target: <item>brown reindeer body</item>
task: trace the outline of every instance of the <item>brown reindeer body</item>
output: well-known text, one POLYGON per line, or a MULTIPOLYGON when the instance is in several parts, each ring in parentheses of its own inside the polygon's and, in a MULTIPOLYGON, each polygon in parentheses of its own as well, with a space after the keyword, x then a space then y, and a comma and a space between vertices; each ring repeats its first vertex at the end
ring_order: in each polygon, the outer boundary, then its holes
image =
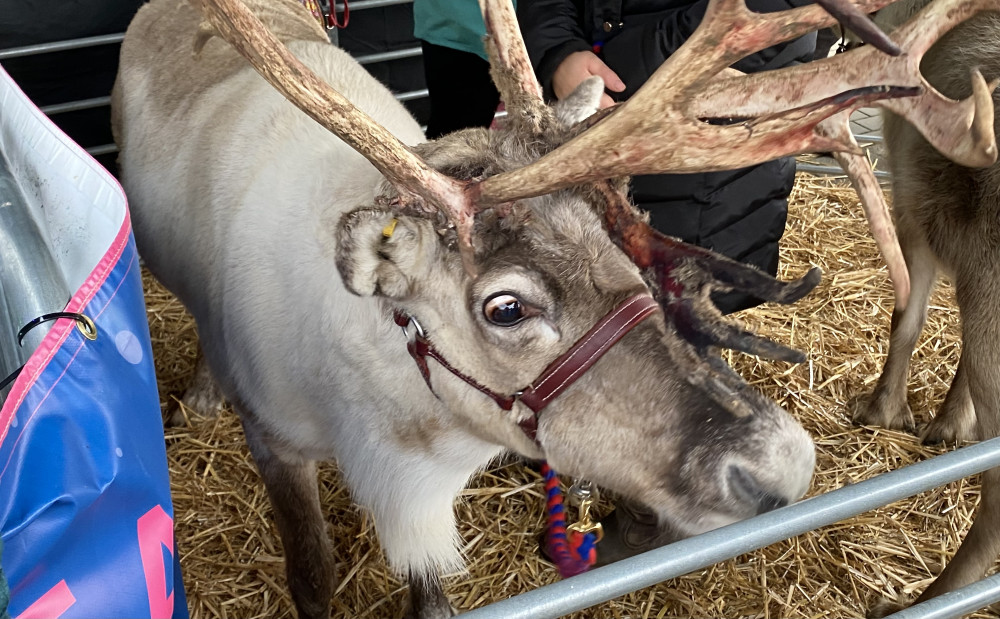
MULTIPOLYGON (((910 359, 926 318, 928 300, 939 270, 949 275, 955 283, 962 324, 962 348, 960 361, 950 389, 936 416, 923 432, 925 442, 984 439, 1000 436, 1000 313, 995 291, 1000 284, 1000 165, 976 169, 960 166, 939 153, 906 121, 887 112, 884 130, 893 187, 893 216, 912 285, 910 303, 893 313, 889 354, 874 392, 855 417, 857 422, 913 430, 915 421, 907 403, 906 386, 910 359)), ((920 68, 927 80, 943 93, 954 98, 970 94, 968 74, 978 67, 988 81, 1000 77, 1000 13, 984 13, 954 28, 926 52, 920 68)), ((1000 537, 994 528, 1000 519, 1000 470, 994 469, 984 474, 981 511, 955 559, 921 597, 926 599, 980 579, 1000 553, 1000 537)), ((880 11, 876 21, 895 26, 927 2, 901 2, 880 11)))

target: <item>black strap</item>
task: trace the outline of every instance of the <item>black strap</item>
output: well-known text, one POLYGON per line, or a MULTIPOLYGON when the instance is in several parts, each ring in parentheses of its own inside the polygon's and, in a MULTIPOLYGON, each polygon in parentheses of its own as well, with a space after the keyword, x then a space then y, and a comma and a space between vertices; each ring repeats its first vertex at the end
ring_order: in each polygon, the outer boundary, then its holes
MULTIPOLYGON (((23 346, 23 339, 30 331, 39 325, 44 323, 63 318, 73 319, 89 331, 93 329, 93 322, 86 316, 82 314, 73 312, 53 312, 36 317, 23 326, 18 332, 17 337, 18 346, 23 346)), ((2 380, 0 380, 0 392, 15 381, 24 368, 23 364, 2 380)))
POLYGON ((43 323, 63 318, 69 318, 74 320, 88 329, 90 329, 93 323, 89 318, 82 314, 73 312, 51 312, 53 313, 44 314, 33 319, 23 326, 18 333, 17 340, 19 346, 23 346, 23 338, 34 328, 43 323))
POLYGON ((14 382, 24 368, 24 364, 9 375, 0 382, 0 393, 9 385, 14 382))

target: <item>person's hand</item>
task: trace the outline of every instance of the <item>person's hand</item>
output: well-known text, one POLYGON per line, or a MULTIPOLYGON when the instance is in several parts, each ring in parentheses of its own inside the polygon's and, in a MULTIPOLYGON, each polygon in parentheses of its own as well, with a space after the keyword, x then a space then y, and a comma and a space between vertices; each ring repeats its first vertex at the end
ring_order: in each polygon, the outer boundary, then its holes
MULTIPOLYGON (((596 75, 602 78, 607 89, 618 93, 625 89, 625 85, 615 72, 608 67, 597 55, 590 51, 579 51, 571 54, 564 59, 557 68, 553 76, 553 89, 557 99, 562 99, 569 95, 581 82, 590 77, 596 75)), ((600 108, 605 108, 614 105, 614 101, 605 93, 601 98, 600 108)))

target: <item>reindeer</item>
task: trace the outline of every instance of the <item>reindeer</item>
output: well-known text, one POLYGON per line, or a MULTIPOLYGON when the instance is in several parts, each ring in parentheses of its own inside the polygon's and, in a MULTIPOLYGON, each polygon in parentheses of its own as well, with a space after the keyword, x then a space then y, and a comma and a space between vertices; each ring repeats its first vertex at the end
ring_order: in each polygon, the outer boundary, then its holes
MULTIPOLYGON (((269 494, 285 551, 288 584, 300 617, 328 617, 336 574, 315 480, 315 462, 335 457, 356 502, 370 510, 388 561, 409 583, 413 615, 438 618, 453 614, 437 574, 461 566, 452 502, 471 476, 503 452, 512 451, 649 505, 676 530, 692 535, 797 500, 808 488, 814 461, 812 440, 790 415, 752 389, 719 358, 719 346, 800 362, 802 355, 723 321, 707 299, 714 287, 748 290, 768 300, 790 303, 808 292, 819 280, 815 269, 793 282, 779 282, 756 270, 655 233, 629 203, 617 178, 629 173, 721 169, 806 150, 860 151, 843 134, 851 107, 924 94, 920 75, 896 59, 866 48, 846 62, 879 69, 869 81, 834 58, 819 72, 745 78, 724 72, 736 58, 833 22, 819 6, 766 16, 749 13, 739 0, 714 0, 700 31, 631 102, 606 116, 593 116, 603 88, 593 79, 553 109, 543 105, 509 5, 501 0, 484 7, 495 79, 511 113, 503 131, 465 130, 429 143, 393 96, 328 39, 296 0, 199 0, 208 22, 180 0, 155 0, 141 9, 126 33, 112 104, 123 184, 132 204, 136 237, 148 267, 193 313, 210 371, 242 420, 246 438, 269 494), (792 79, 809 87, 762 108, 761 95, 792 79), (580 157, 595 143, 611 144, 608 132, 620 137, 599 161, 580 157), (664 121, 650 134, 649 119, 664 121)), ((993 135, 972 144, 958 121, 953 130, 933 132, 958 157, 982 157, 993 135)), ((916 124, 932 126, 919 106, 899 105, 916 124)), ((958 21, 972 0, 946 0, 958 21)), ((860 8, 874 11, 887 0, 866 0, 860 8)))
MULTIPOLYGON (((856 412, 856 422, 915 431, 915 421, 907 402, 907 377, 910 359, 926 318, 928 301, 940 269, 955 283, 962 324, 961 358, 944 402, 922 433, 925 443, 985 439, 1000 435, 1000 324, 993 292, 1000 283, 1000 165, 977 169, 954 163, 935 149, 903 117, 885 113, 884 134, 892 176, 893 214, 913 289, 909 302, 897 303, 892 316, 889 353, 874 391, 856 412)), ((970 96, 969 71, 975 66, 992 82, 987 90, 992 91, 1000 79, 1000 12, 988 12, 973 17, 945 35, 926 53, 920 67, 930 84, 949 97, 970 96)), ((984 472, 980 512, 957 554, 933 584, 919 597, 919 602, 981 579, 1000 553, 1000 538, 994 529, 1000 517, 1000 469, 984 472)), ((888 27, 898 26, 930 0, 904 0, 879 11, 876 21, 888 27)), ((996 131, 998 119, 990 113, 973 124, 981 131, 996 131)))

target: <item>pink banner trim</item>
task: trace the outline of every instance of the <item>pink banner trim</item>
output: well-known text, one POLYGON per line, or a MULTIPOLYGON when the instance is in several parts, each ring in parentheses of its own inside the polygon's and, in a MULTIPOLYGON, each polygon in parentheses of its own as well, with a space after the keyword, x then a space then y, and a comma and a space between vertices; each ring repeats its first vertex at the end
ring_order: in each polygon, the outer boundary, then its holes
MULTIPOLYGON (((28 425, 73 364, 87 341, 81 340, 73 354, 60 374, 50 386, 48 390, 39 402, 20 426, 21 431, 14 440, 15 448, 28 425)), ((98 289, 100 289, 106 279, 108 274, 119 261, 116 257, 110 264, 109 270, 101 275, 100 283, 89 293, 86 302, 79 306, 73 305, 82 292, 94 278, 94 274, 100 269, 95 269, 88 280, 80 289, 77 294, 70 302, 67 307, 78 307, 82 309, 98 289)), ((104 306, 96 313, 90 316, 95 322, 103 313, 115 298, 122 285, 124 284, 134 262, 130 259, 129 264, 117 286, 110 294, 104 306)), ((37 380, 38 375, 42 372, 68 335, 75 324, 75 321, 68 319, 57 321, 57 323, 68 322, 69 327, 59 340, 59 345, 52 349, 51 353, 46 359, 45 364, 38 369, 38 374, 31 377, 31 385, 37 380)), ((4 477, 11 460, 16 452, 12 449, 9 457, 0 471, 0 480, 4 477)), ((0 437, 0 445, 7 435, 9 427, 9 419, 8 423, 0 437)), ((37 351, 29 360, 29 364, 37 355, 37 351)), ((49 338, 51 331, 43 341, 43 345, 49 338)), ((21 395, 21 400, 25 397, 27 390, 21 395)), ((127 246, 128 236, 126 233, 125 240, 127 246)), ((27 365, 22 375, 28 370, 27 365)), ((103 258, 101 264, 105 264, 103 258)), ((69 311, 80 311, 78 310, 66 310, 69 311)), ((12 398, 8 397, 8 401, 12 398)))
MULTIPOLYGON (((55 324, 29 359, 20 375, 15 381, 0 413, 0 444, 5 440, 15 412, 22 403, 30 389, 55 355, 76 324, 73 319, 58 319, 55 324)), ((66 307, 65 312, 81 312, 97 293, 117 263, 127 245, 131 231, 131 224, 126 210, 126 216, 113 243, 83 284, 76 292, 66 307)))
POLYGON ((70 590, 65 580, 62 580, 14 619, 57 619, 77 601, 70 590))

